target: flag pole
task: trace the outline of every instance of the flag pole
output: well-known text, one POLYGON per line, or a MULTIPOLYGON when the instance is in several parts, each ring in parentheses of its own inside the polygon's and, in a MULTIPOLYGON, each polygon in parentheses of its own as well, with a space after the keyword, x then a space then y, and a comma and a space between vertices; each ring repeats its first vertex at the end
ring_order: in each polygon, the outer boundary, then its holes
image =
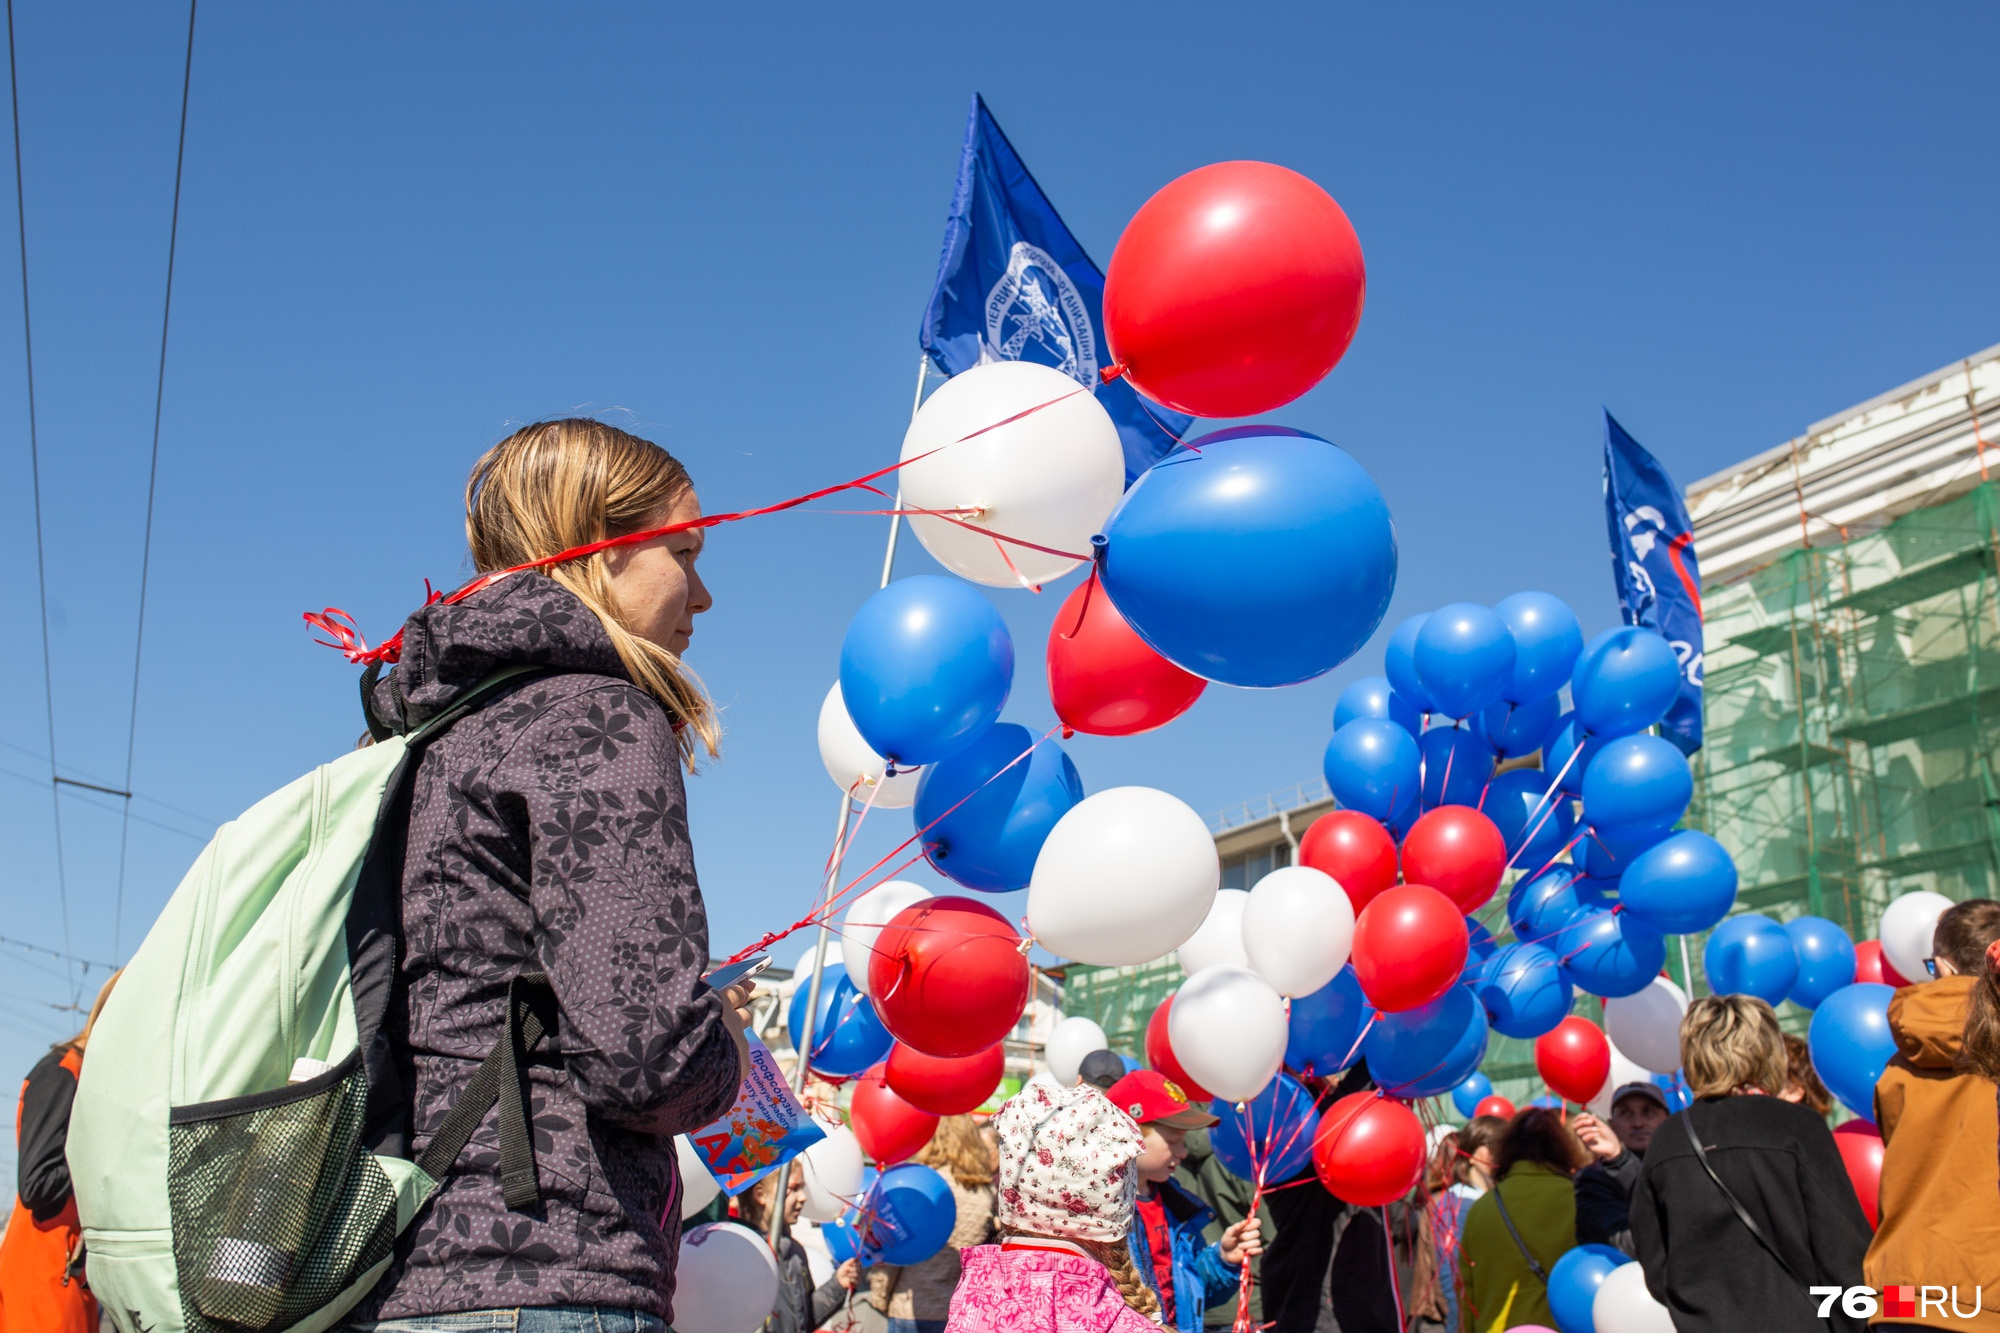
MULTIPOLYGON (((808 1076, 809 1054, 815 1039, 814 1027, 822 991, 826 947, 831 934, 829 921, 823 915, 818 927, 808 994, 808 1003, 791 1078, 794 1094, 803 1094, 808 1076)), ((823 892, 823 908, 831 905, 839 886, 851 807, 852 792, 842 792, 835 844, 823 892)), ((789 1166, 781 1168, 769 1221, 769 1241, 775 1254, 783 1226, 789 1171, 789 1166)), ((885 588, 890 581, 900 533, 900 513, 893 513, 878 588, 885 588)), ((912 401, 912 422, 921 406, 929 368, 928 354, 920 350, 919 369, 912 401)), ((901 491, 899 482, 893 511, 901 509, 901 491)))

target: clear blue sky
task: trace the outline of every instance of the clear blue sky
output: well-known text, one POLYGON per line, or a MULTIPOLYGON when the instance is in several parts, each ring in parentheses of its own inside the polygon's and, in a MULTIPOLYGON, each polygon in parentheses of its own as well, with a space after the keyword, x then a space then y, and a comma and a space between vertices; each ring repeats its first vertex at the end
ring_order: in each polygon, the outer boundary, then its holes
MULTIPOLYGON (((1272 418, 1339 441, 1379 480, 1398 523, 1403 571, 1390 616, 1539 586, 1569 598, 1593 631, 1615 619, 1599 495, 1598 405, 1609 405, 1684 483, 1791 436, 1819 417, 2000 339, 1990 69, 2000 18, 1990 6, 1543 7, 1125 6, 275 6, 208 0, 197 37, 135 783, 122 951, 157 912, 211 825, 353 742, 354 670, 308 640, 299 611, 337 603, 379 639, 436 583, 465 573, 459 494, 469 462, 515 423, 576 410, 603 412, 682 455, 711 508, 743 508, 884 465, 900 444, 968 94, 980 89, 1073 228, 1102 263, 1132 211, 1175 175, 1218 158, 1263 157, 1312 175, 1346 206, 1368 255, 1370 298, 1353 351, 1322 387, 1272 418)), ((170 4, 87 7, 21 0, 17 17, 59 752, 66 773, 115 785, 121 776, 185 12, 170 4)), ((727 707, 727 757, 691 787, 698 857, 720 951, 805 910, 835 814, 812 734, 846 618, 876 582, 883 520, 789 515, 714 532, 704 569, 717 596, 691 657, 727 707)), ((18 301, 8 224, 0 282, 0 582, 2 936, 62 947, 46 755, 18 301)), ((1339 685, 1379 668, 1379 642, 1322 681, 1268 694, 1218 688, 1164 733, 1070 747, 1090 789, 1143 781, 1208 811, 1315 775, 1339 685)), ((64 797, 70 941, 81 957, 113 958, 118 818, 91 796, 64 797)), ((62 966, 0 947, 0 1067, 24 1071, 41 1044, 73 1026, 62 966)), ((999 593, 1022 664, 1008 716, 1039 729, 1051 721, 1040 666, 1052 594, 999 593)), ((877 815, 868 860, 908 832, 906 816, 877 815)), ((936 568, 908 543, 899 572, 936 568)))

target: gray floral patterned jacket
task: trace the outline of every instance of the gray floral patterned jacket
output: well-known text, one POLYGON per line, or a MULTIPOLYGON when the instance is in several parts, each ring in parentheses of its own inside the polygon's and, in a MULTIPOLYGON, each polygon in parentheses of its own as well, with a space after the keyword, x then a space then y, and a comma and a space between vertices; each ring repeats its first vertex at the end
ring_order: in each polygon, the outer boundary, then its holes
POLYGON ((698 979, 708 958, 707 921, 691 853, 677 740, 668 713, 630 681, 601 623, 575 596, 548 578, 524 572, 451 607, 429 606, 408 620, 401 663, 375 690, 378 714, 419 723, 504 664, 527 662, 561 669, 503 692, 430 745, 415 778, 402 898, 403 956, 390 1030, 407 1042, 415 1150, 421 1151, 502 1031, 508 982, 521 970, 545 970, 561 1006, 555 1058, 531 1068, 531 1108, 542 1203, 531 1211, 508 1211, 499 1188, 497 1117, 491 1112, 438 1192, 399 1242, 391 1270, 350 1318, 362 1321, 497 1308, 595 1304, 671 1317, 681 1190, 670 1136, 711 1122, 731 1104, 739 1067, 717 995, 698 979))

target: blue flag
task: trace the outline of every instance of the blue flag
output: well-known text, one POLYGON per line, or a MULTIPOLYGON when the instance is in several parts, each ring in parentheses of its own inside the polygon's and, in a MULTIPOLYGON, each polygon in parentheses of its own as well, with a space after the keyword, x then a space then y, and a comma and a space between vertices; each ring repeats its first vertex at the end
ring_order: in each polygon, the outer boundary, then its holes
POLYGON ((1605 499, 1612 560, 1626 623, 1655 629, 1669 641, 1682 665, 1681 693, 1663 721, 1662 732, 1689 756, 1702 746, 1703 643, 1700 578, 1691 525, 1681 492, 1655 458, 1627 433, 1607 410, 1605 414, 1605 499))
POLYGON ((973 96, 958 179, 945 233, 937 279, 920 331, 920 344, 944 375, 955 375, 989 360, 1027 360, 1054 367, 1092 388, 1118 428, 1124 450, 1127 485, 1173 447, 1193 419, 1142 399, 1124 379, 1101 385, 1098 370, 1110 361, 1103 333, 1103 273, 1077 242, 977 94, 973 96))

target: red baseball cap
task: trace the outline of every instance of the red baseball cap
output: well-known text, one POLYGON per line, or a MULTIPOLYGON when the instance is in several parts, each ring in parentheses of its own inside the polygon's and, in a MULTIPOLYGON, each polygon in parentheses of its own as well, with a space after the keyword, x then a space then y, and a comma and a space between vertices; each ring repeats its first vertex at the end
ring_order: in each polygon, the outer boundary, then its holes
POLYGON ((1156 1123, 1183 1129, 1205 1128, 1218 1123, 1218 1118, 1202 1107, 1192 1104, 1184 1091, 1177 1083, 1156 1071, 1143 1069, 1129 1074, 1114 1084, 1104 1095, 1141 1125, 1156 1123))

